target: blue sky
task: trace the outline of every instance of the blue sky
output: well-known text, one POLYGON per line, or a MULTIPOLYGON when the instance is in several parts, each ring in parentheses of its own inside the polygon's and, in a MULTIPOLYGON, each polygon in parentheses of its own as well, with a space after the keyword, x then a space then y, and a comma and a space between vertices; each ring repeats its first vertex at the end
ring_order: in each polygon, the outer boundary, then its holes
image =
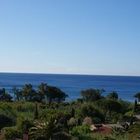
POLYGON ((20 72, 43 73, 60 73, 83 74, 114 75, 140 75, 140 7, 140 0, 1 0, 0 3, 0 72, 20 72))

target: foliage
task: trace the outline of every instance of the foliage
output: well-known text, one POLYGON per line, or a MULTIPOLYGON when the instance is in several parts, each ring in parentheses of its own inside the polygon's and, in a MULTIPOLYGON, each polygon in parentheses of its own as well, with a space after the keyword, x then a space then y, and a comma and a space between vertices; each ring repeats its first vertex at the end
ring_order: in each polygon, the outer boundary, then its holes
POLYGON ((34 126, 33 121, 34 120, 30 120, 26 118, 21 116, 21 118, 20 116, 17 120, 17 127, 20 131, 21 130, 22 133, 28 132, 30 128, 34 126))
POLYGON ((83 125, 88 125, 89 126, 93 124, 92 120, 93 119, 89 117, 85 117, 83 121, 83 125))
POLYGON ((6 140, 15 140, 17 138, 21 138, 22 137, 22 133, 19 131, 21 130, 19 130, 15 127, 6 127, 8 128, 5 128, 4 127, 3 132, 5 136, 6 140))
POLYGON ((58 132, 57 134, 56 132, 53 136, 52 140, 72 140, 72 136, 69 134, 65 132, 58 132))
POLYGON ((27 102, 21 101, 23 102, 15 102, 15 104, 13 104, 14 109, 18 112, 24 113, 25 112, 33 112, 35 107, 34 104, 35 103, 27 102))
POLYGON ((22 96, 23 96, 25 101, 36 101, 37 97, 37 94, 35 90, 34 90, 32 85, 30 84, 25 84, 22 90, 22 96))
POLYGON ((84 100, 87 101, 94 101, 98 100, 102 98, 102 94, 104 91, 105 90, 93 89, 89 89, 81 91, 81 94, 84 100))
MULTIPOLYGON (((120 116, 122 112, 123 107, 121 103, 118 101, 110 99, 104 99, 100 101, 98 101, 97 105, 99 105, 99 108, 102 108, 102 113, 106 116, 105 120, 108 121, 112 122, 110 121, 113 119, 114 119, 113 122, 114 122, 115 119, 120 119, 121 116, 120 116), (118 114, 117 116, 115 115, 118 114)), ((116 123, 117 121, 118 120, 115 121, 116 123)))
POLYGON ((105 119, 103 114, 91 104, 84 104, 81 109, 81 115, 83 118, 87 117, 87 116, 92 118, 94 123, 97 123, 104 122, 104 118, 105 119))
POLYGON ((3 114, 0 114, 0 129, 4 128, 5 127, 12 126, 14 124, 13 119, 3 114))
POLYGON ((52 138, 53 134, 56 132, 55 127, 56 126, 55 123, 56 123, 54 118, 51 118, 49 122, 36 122, 35 127, 30 128, 29 135, 31 140, 50 140, 48 139, 52 138))
POLYGON ((118 100, 118 93, 114 91, 112 92, 107 95, 107 98, 110 99, 118 100))
MULTIPOLYGON (((139 124, 134 116, 134 104, 129 102, 118 99, 117 94, 113 92, 106 97, 102 97, 103 90, 93 89, 88 89, 81 92, 83 98, 79 100, 70 102, 63 102, 67 96, 65 93, 58 88, 53 86, 49 86, 45 83, 41 83, 35 90, 31 84, 26 84, 23 88, 19 89, 15 88, 13 89, 15 97, 13 101, 7 100, 1 100, 0 105, 0 129, 4 128, 0 137, 3 135, 10 140, 17 138, 22 138, 23 134, 27 132, 31 140, 49 140, 50 138, 53 140, 57 139, 64 140, 62 139, 73 140, 120 140, 129 140, 128 137, 131 137, 131 139, 136 139, 139 135, 139 124), (111 123, 118 123, 122 123, 123 129, 113 128, 113 133, 109 135, 102 134, 102 132, 90 132, 90 125, 94 124, 111 123), (132 122, 133 119, 134 124, 130 123, 130 128, 127 124, 127 130, 124 126, 127 122, 132 122)), ((6 91, 2 90, 1 93, 7 93, 6 91)))
POLYGON ((0 101, 5 101, 9 102, 12 101, 12 96, 6 92, 5 88, 1 89, 0 90, 0 101))
POLYGON ((72 119, 71 117, 68 121, 68 125, 69 127, 73 127, 77 125, 77 123, 78 123, 76 119, 72 117, 72 119))
POLYGON ((80 137, 81 135, 85 135, 89 133, 90 133, 90 127, 87 125, 81 125, 83 126, 78 126, 74 127, 71 131, 71 133, 73 136, 80 137))
POLYGON ((106 100, 104 104, 105 109, 109 111, 109 113, 114 112, 112 111, 119 113, 121 112, 122 106, 118 101, 110 100, 106 100))
POLYGON ((48 91, 46 95, 49 102, 50 103, 53 101, 62 102, 60 101, 65 101, 65 98, 69 96, 63 92, 63 91, 56 87, 50 86, 49 85, 47 91, 48 89, 48 91))
POLYGON ((133 96, 136 98, 138 98, 139 103, 140 101, 140 92, 137 93, 133 96))
POLYGON ((123 127, 113 127, 112 132, 115 136, 122 135, 126 132, 125 131, 123 127))
POLYGON ((133 111, 134 105, 133 103, 126 101, 125 101, 121 99, 117 101, 121 104, 122 108, 121 109, 122 113, 127 113, 125 112, 133 111))
POLYGON ((138 124, 135 124, 131 126, 130 127, 128 131, 128 132, 130 139, 138 139, 139 136, 140 138, 140 123, 136 123, 138 124))
POLYGON ((16 102, 17 101, 23 100, 22 92, 21 89, 19 89, 15 87, 13 87, 12 91, 13 91, 15 98, 16 102))
POLYGON ((15 125, 16 121, 16 113, 15 112, 10 105, 9 105, 4 102, 3 102, 1 103, 0 104, 0 129, 3 129, 1 128, 15 125))
POLYGON ((46 96, 48 92, 48 85, 45 83, 41 83, 38 87, 39 101, 42 102, 44 101, 46 96))

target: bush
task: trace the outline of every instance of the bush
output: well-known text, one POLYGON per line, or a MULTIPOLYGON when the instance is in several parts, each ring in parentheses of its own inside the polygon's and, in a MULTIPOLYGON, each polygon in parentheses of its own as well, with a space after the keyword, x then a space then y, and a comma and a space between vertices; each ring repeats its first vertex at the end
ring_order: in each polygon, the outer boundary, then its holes
POLYGON ((102 139, 104 140, 115 140, 115 139, 107 136, 102 139))
MULTIPOLYGON (((90 133, 90 127, 86 125, 81 125, 83 126, 77 126, 73 128, 71 132, 72 136, 74 136, 74 137, 78 139, 76 140, 93 140, 93 138, 91 134, 90 133)), ((95 138, 94 140, 96 140, 95 138)))
POLYGON ((78 136, 90 133, 90 127, 86 125, 81 125, 83 126, 77 126, 72 129, 71 134, 74 136, 78 136))
POLYGON ((14 106, 17 111, 20 112, 33 112, 35 107, 34 108, 34 104, 29 102, 16 102, 15 106, 14 106))
POLYGON ((1 102, 0 105, 0 114, 5 114, 3 115, 10 116, 12 118, 16 118, 16 112, 13 107, 13 103, 1 102))
POLYGON ((68 122, 68 126, 72 127, 77 125, 77 120, 76 119, 72 117, 72 119, 71 117, 69 121, 68 122))
POLYGON ((3 114, 0 114, 0 129, 4 128, 5 127, 12 126, 14 124, 14 120, 11 118, 3 114))
POLYGON ((138 123, 139 124, 135 124, 131 126, 130 127, 128 131, 129 137, 132 139, 137 139, 140 135, 140 124, 138 123))
POLYGON ((22 133, 15 127, 8 127, 3 129, 4 135, 6 139, 7 140, 15 140, 17 138, 21 138, 22 137, 22 133))
POLYGON ((88 116, 89 117, 93 118, 93 123, 104 122, 105 120, 105 116, 97 109, 95 109, 93 105, 89 104, 84 104, 86 105, 83 105, 80 112, 82 117, 84 118, 88 116), (96 121, 97 120, 99 121, 96 121))
POLYGON ((17 120, 17 128, 23 132, 24 133, 28 131, 29 131, 30 128, 34 126, 33 124, 33 120, 29 120, 23 117, 19 117, 17 120))
POLYGON ((59 132, 55 134, 54 135, 52 139, 53 140, 71 140, 72 139, 71 135, 67 134, 69 133, 63 132, 59 132))
POLYGON ((88 126, 92 125, 92 119, 90 117, 86 117, 83 121, 83 125, 88 125, 88 126))

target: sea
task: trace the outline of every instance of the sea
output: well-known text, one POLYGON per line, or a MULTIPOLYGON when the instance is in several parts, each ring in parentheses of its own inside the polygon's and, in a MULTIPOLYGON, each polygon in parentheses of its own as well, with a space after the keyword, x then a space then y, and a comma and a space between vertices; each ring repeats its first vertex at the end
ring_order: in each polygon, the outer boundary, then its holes
POLYGON ((81 97, 81 91, 84 90, 91 88, 100 89, 104 89, 105 91, 102 96, 106 96, 109 92, 116 91, 121 99, 133 102, 135 100, 134 95, 138 92, 140 92, 140 77, 132 76, 109 76, 89 75, 76 75, 56 74, 35 74, 15 73, 0 73, 0 88, 5 88, 7 92, 8 92, 12 95, 14 95, 12 91, 13 87, 21 88, 26 84, 32 84, 35 89, 36 89, 41 82, 46 83, 49 85, 55 86, 59 88, 65 92, 69 96, 67 100, 71 101, 76 100, 76 99, 81 97))

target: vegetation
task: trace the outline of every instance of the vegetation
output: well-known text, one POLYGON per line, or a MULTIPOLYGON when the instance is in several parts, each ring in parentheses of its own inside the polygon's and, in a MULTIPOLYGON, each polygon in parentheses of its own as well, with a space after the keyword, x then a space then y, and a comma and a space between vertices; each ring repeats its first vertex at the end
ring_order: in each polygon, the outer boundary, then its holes
POLYGON ((139 103, 140 101, 140 92, 139 92, 137 93, 136 93, 134 97, 138 99, 139 103))
POLYGON ((107 97, 110 99, 118 100, 118 96, 117 92, 113 91, 114 92, 109 93, 107 97))
POLYGON ((135 108, 135 104, 119 99, 118 94, 115 92, 110 93, 105 97, 103 94, 104 90, 94 89, 88 89, 81 92, 81 98, 71 102, 65 102, 65 99, 69 96, 57 87, 47 85, 46 83, 41 83, 36 90, 31 84, 26 84, 23 88, 19 89, 15 87, 13 88, 14 98, 7 93, 5 89, 0 89, 0 128, 1 130, 0 139, 7 140, 13 140, 17 138, 21 139, 25 137, 31 140, 130 140, 128 139, 134 140, 138 139, 140 135, 140 121, 134 116, 138 115, 135 108))

